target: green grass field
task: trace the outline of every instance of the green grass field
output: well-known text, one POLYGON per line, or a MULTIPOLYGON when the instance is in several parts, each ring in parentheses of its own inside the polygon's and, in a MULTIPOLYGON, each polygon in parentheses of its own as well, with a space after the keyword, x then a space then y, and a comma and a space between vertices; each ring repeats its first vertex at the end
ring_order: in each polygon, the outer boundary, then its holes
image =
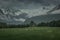
POLYGON ((60 28, 56 27, 32 27, 34 28, 31 27, 29 28, 9 28, 5 29, 7 28, 1 29, 0 30, 0 40, 60 40, 60 28))

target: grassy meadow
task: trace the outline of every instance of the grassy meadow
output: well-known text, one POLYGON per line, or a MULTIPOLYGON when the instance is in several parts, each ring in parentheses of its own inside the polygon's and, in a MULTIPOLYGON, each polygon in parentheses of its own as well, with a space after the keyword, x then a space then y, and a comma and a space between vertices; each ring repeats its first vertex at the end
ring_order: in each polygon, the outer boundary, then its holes
POLYGON ((28 28, 8 28, 0 29, 0 40, 60 40, 60 28, 58 27, 30 27, 28 28))

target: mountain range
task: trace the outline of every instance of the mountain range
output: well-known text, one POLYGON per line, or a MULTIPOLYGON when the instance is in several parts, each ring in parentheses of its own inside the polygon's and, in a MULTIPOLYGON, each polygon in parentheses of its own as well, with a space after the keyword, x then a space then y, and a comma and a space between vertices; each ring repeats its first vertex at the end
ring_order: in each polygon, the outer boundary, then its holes
MULTIPOLYGON (((14 16, 13 13, 11 14, 8 13, 4 15, 0 15, 0 22, 4 22, 10 24, 20 24, 31 23, 29 22, 33 21, 38 24, 38 23, 45 22, 49 22, 53 20, 60 20, 60 13, 56 14, 58 13, 54 14, 50 14, 42 15, 34 16, 29 18, 27 15, 29 14, 25 13, 22 13, 19 15, 14 16)), ((6 11, 9 12, 9 11, 10 10, 6 11)))
POLYGON ((38 23, 45 22, 49 22, 55 20, 60 20, 60 14, 50 14, 48 15, 41 15, 33 17, 27 19, 24 23, 31 23, 29 22, 33 21, 38 24, 38 23))

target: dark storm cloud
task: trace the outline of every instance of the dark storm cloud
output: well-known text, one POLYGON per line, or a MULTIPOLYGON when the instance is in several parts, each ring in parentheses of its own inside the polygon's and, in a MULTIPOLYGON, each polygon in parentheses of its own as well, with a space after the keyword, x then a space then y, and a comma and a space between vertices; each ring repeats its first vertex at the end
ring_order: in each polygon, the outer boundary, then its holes
POLYGON ((51 2, 52 4, 59 4, 60 3, 60 0, 0 0, 0 3, 1 5, 10 6, 11 7, 11 6, 19 5, 19 4, 22 5, 23 3, 25 3, 25 5, 29 4, 33 2, 34 3, 48 4, 48 3, 50 4, 51 2), (11 5, 11 6, 10 5, 11 5))
MULTIPOLYGON (((6 11, 4 13, 10 13, 6 15, 11 15, 11 16, 9 16, 9 18, 7 19, 7 17, 4 16, 5 17, 5 20, 8 20, 8 21, 10 20, 11 21, 12 20, 11 17, 13 17, 14 15, 13 13, 14 13, 17 15, 15 18, 23 18, 21 19, 22 20, 22 19, 24 20, 28 17, 26 17, 28 15, 30 19, 30 17, 36 16, 36 15, 42 15, 42 14, 45 14, 47 12, 47 10, 51 10, 56 5, 60 4, 60 0, 0 0, 0 9, 3 9, 3 11, 6 11), (27 13, 27 14, 23 14, 23 13, 27 13), (17 12, 16 12, 17 11, 17 12), (25 16, 25 17, 24 17, 25 16), (9 20, 8 19, 9 19, 9 20)), ((1 17, 2 19, 4 19, 1 17)), ((14 18, 13 19, 15 20, 14 18)))
POLYGON ((60 10, 60 4, 58 5, 51 10, 46 13, 49 14, 52 12, 57 11, 55 10, 60 10))
POLYGON ((34 7, 34 4, 45 5, 56 4, 54 5, 59 4, 60 4, 60 0, 0 0, 0 7, 3 8, 13 8, 11 7, 15 8, 13 7, 20 8, 24 8, 28 7, 28 6, 33 4, 34 7))
POLYGON ((37 2, 41 3, 44 1, 42 0, 18 0, 16 1, 25 2, 36 2, 39 3, 37 2))
POLYGON ((23 2, 30 3, 31 2, 38 3, 45 4, 49 4, 47 3, 52 4, 60 4, 60 0, 18 0, 16 1, 23 2))
MULTIPOLYGON (((17 9, 19 10, 19 9, 29 9, 27 11, 31 9, 32 10, 34 9, 35 10, 35 9, 38 9, 41 8, 41 5, 43 7, 43 6, 46 6, 46 7, 50 5, 54 6, 54 5, 58 5, 60 3, 60 0, 0 0, 0 8, 1 8, 5 10, 5 9, 11 9, 13 12, 15 10, 17 9), (12 10, 13 8, 14 10, 12 10), (47 5, 47 6, 46 5, 47 5)), ((24 10, 25 11, 25 10, 24 10)), ((38 11, 39 11, 39 10, 38 11)))

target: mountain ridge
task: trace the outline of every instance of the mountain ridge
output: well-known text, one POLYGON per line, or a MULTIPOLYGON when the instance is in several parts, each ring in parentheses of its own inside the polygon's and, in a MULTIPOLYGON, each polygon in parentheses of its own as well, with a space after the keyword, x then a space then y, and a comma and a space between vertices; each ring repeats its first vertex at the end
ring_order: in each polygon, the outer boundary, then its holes
POLYGON ((59 16, 60 18, 60 14, 50 14, 48 15, 41 15, 33 17, 27 19, 24 23, 29 23, 30 21, 34 21, 36 23, 47 22, 49 22, 55 20, 60 20, 59 16))

